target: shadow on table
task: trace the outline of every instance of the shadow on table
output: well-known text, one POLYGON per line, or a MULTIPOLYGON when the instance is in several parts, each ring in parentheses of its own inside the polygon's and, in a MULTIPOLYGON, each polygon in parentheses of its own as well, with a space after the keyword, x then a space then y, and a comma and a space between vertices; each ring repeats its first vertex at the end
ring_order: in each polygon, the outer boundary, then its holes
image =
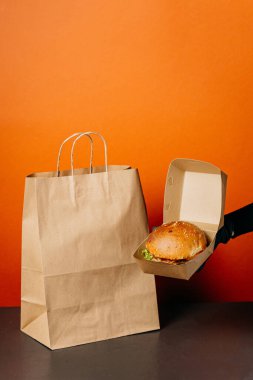
POLYGON ((197 305, 189 302, 187 303, 182 303, 171 302, 167 303, 159 304, 159 313, 160 325, 161 329, 162 329, 170 325, 174 322, 186 317, 189 314, 196 310, 197 305))
POLYGON ((168 278, 164 277, 156 276, 156 285, 159 310, 160 325, 162 329, 167 326, 173 322, 185 317, 191 313, 197 308, 198 303, 201 304, 206 297, 207 290, 203 285, 202 287, 198 286, 198 281, 195 285, 193 280, 191 283, 188 281, 168 278))

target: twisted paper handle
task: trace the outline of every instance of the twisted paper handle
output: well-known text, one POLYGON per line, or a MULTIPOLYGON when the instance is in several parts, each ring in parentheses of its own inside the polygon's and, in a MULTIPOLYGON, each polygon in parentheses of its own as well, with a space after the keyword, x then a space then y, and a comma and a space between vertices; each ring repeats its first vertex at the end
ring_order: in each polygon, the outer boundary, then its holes
MULTIPOLYGON (((100 133, 92 131, 87 132, 79 133, 72 145, 71 152, 71 169, 72 177, 74 174, 74 162, 73 158, 75 145, 78 140, 83 136, 89 136, 93 134, 98 136, 102 141, 104 145, 104 153, 105 167, 105 171, 108 172, 108 159, 107 144, 105 139, 100 133)), ((92 151, 93 153, 93 150, 92 151)), ((92 168, 91 169, 92 171, 92 168)), ((91 174, 91 171, 90 172, 91 174)))
MULTIPOLYGON (((70 136, 63 141, 59 149, 57 160, 57 177, 61 176, 60 175, 60 162, 63 146, 64 148, 65 143, 75 136, 82 136, 85 134, 82 132, 77 132, 79 133, 75 133, 70 136)), ((87 138, 89 138, 91 146, 90 153, 90 157, 89 172, 91 175, 92 171, 93 152, 93 140, 91 136, 87 134, 86 133, 87 138)), ((73 176, 73 172, 72 170, 72 174, 73 176)), ((74 142, 75 143, 76 139, 74 142)), ((73 163, 73 158, 72 161, 73 163)), ((73 145, 72 146, 73 148, 73 145)), ((72 150, 71 151, 72 153, 72 150)))

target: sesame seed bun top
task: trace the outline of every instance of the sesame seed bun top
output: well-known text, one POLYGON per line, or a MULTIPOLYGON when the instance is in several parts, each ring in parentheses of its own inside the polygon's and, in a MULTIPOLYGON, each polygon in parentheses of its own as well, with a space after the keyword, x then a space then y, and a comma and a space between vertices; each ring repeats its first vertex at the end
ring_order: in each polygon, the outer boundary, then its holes
POLYGON ((188 222, 181 221, 177 221, 166 224, 164 224, 159 227, 150 234, 146 243, 146 247, 151 254, 156 258, 171 260, 188 260, 192 258, 198 253, 202 251, 206 248, 207 244, 205 233, 198 227, 188 222))

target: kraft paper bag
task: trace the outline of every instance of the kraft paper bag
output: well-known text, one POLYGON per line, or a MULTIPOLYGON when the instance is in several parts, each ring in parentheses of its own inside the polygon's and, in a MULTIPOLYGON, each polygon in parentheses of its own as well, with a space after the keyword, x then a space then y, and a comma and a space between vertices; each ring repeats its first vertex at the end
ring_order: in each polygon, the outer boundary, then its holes
POLYGON ((21 298, 21 330, 51 349, 56 349, 123 336, 158 329, 159 323, 154 276, 145 274, 139 269, 132 256, 136 248, 148 234, 148 224, 143 194, 137 169, 125 166, 107 164, 107 145, 101 134, 105 149, 105 165, 73 170, 73 152, 76 141, 83 136, 89 137, 97 132, 87 132, 72 135, 77 136, 71 151, 71 170, 60 172, 59 168, 62 145, 59 154, 56 172, 36 173, 26 176, 24 200, 22 234, 22 275, 21 298))

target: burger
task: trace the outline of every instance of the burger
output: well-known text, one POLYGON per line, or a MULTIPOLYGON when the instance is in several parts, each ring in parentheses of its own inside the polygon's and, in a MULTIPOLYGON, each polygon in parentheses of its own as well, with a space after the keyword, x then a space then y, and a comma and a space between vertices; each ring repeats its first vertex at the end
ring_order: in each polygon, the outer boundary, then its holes
POLYGON ((204 232, 198 227, 191 223, 182 221, 175 221, 170 223, 161 225, 150 234, 146 242, 146 247, 142 252, 145 259, 151 261, 163 262, 170 264, 179 264, 184 262, 190 260, 205 249, 207 245, 207 240, 204 232))

